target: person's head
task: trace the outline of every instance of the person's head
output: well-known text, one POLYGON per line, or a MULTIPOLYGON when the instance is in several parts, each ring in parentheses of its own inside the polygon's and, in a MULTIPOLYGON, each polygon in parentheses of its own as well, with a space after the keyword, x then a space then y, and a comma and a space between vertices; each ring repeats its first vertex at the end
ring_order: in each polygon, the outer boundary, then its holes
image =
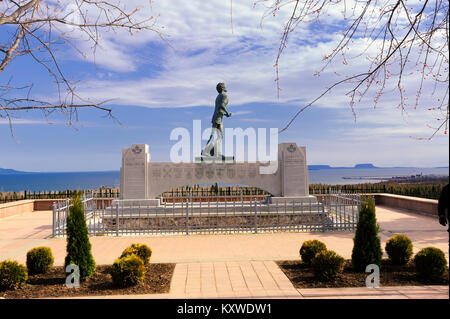
POLYGON ((218 93, 222 93, 223 91, 226 92, 227 90, 225 84, 226 83, 218 83, 216 87, 216 91, 217 89, 218 93))

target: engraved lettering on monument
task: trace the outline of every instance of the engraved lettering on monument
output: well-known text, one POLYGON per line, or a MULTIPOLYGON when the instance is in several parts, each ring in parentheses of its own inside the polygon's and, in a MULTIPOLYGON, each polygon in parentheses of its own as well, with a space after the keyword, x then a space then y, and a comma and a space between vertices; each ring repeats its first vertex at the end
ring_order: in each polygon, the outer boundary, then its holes
POLYGON ((228 178, 234 178, 236 174, 235 168, 232 167, 228 167, 227 170, 227 174, 228 178))
POLYGON ((152 171, 152 177, 156 179, 160 179, 161 177, 161 169, 157 168, 153 168, 152 171))
POLYGON ((193 168, 191 167, 187 167, 189 168, 185 168, 184 171, 184 176, 186 179, 190 179, 192 178, 192 174, 193 168))
POLYGON ((212 179, 210 178, 214 177, 214 169, 210 167, 208 167, 207 169, 206 167, 205 174, 208 179, 212 179))
POLYGON ((164 171, 163 177, 166 178, 171 177, 172 168, 168 167, 164 167, 166 168, 163 168, 163 173, 164 171))
POLYGON ((202 167, 196 167, 195 170, 195 177, 199 179, 201 179, 203 177, 204 173, 204 168, 202 167))
POLYGON ((177 168, 174 168, 174 178, 182 178, 182 174, 183 168, 179 167, 175 167, 177 168))
POLYGON ((217 167, 215 171, 216 175, 218 178, 222 178, 223 176, 223 175, 225 168, 221 167, 217 167))
POLYGON ((246 176, 247 174, 247 167, 245 163, 243 163, 239 165, 237 169, 237 173, 238 177, 242 178, 246 176))
POLYGON ((156 167, 152 169, 152 177, 156 179, 162 178, 161 177, 161 169, 156 167))
POLYGON ((257 167, 253 166, 250 166, 248 169, 248 177, 253 179, 254 178, 256 177, 257 173, 257 167))

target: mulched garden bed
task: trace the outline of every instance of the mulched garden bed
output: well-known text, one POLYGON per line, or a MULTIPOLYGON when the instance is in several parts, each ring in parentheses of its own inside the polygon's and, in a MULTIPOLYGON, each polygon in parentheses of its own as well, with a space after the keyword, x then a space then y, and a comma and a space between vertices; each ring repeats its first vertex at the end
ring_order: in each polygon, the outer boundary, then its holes
MULTIPOLYGON (((291 281, 295 288, 332 288, 355 287, 365 287, 365 280, 369 273, 362 273, 354 272, 351 267, 351 260, 346 260, 343 272, 340 276, 333 281, 320 281, 315 277, 311 267, 308 267, 299 260, 293 261, 276 261, 279 267, 291 281)), ((447 270, 439 280, 426 280, 418 277, 415 272, 414 264, 411 262, 404 266, 399 266, 391 265, 389 260, 382 260, 380 271, 380 286, 412 286, 435 285, 449 285, 449 275, 447 270)))
POLYGON ((0 291, 0 297, 9 298, 38 298, 61 297, 93 296, 98 295, 122 295, 145 294, 168 293, 175 265, 171 263, 156 263, 147 265, 147 270, 144 281, 141 285, 124 288, 120 288, 113 285, 109 272, 112 266, 108 265, 102 265, 98 266, 94 274, 84 282, 81 282, 79 288, 67 288, 65 284, 66 279, 63 267, 52 267, 47 273, 38 275, 29 276, 26 286, 15 290, 4 291, 0 291))

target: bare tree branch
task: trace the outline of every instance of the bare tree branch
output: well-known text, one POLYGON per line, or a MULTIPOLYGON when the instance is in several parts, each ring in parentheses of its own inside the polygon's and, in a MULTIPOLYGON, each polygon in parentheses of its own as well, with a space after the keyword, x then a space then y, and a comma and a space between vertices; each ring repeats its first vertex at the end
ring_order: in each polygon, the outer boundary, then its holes
MULTIPOLYGON (((139 8, 126 9, 126 4, 122 4, 119 0, 104 1, 84 0, 46 2, 42 0, 18 0, 14 1, 2 1, 0 9, 0 26, 6 33, 13 31, 11 39, 5 43, 0 42, 0 76, 18 56, 28 56, 48 74, 53 80, 56 98, 43 99, 33 97, 34 83, 14 85, 11 78, 7 83, 0 82, 0 117, 8 120, 10 124, 11 134, 14 121, 23 111, 41 111, 46 118, 55 112, 66 116, 69 126, 78 119, 77 109, 92 108, 106 112, 107 116, 117 120, 112 114, 112 109, 104 106, 112 100, 92 101, 77 94, 77 82, 65 73, 55 52, 60 47, 70 46, 81 54, 85 55, 74 41, 86 39, 92 44, 91 48, 95 58, 97 46, 101 45, 100 38, 105 32, 124 30, 131 35, 137 32, 151 32, 170 45, 157 22, 157 18, 148 13, 142 18, 138 18, 139 8)), ((15 77, 20 79, 20 74, 15 77)))
POLYGON ((344 31, 342 37, 331 53, 324 57, 325 65, 315 76, 325 71, 340 56, 345 66, 349 64, 346 53, 352 46, 353 41, 363 39, 370 43, 365 50, 353 58, 365 56, 369 63, 362 73, 350 75, 335 83, 323 91, 319 96, 295 113, 280 132, 286 131, 300 114, 336 87, 345 84, 350 84, 354 87, 346 93, 350 100, 350 106, 356 120, 355 105, 360 103, 372 88, 377 90, 373 97, 374 108, 393 78, 397 76, 396 87, 399 94, 399 108, 406 113, 409 106, 408 97, 409 93, 404 88, 405 71, 416 68, 421 78, 415 93, 414 110, 421 104, 433 111, 442 111, 442 117, 436 118, 438 124, 429 138, 417 138, 421 139, 431 139, 440 129, 447 135, 449 108, 446 93, 444 97, 435 97, 435 91, 448 92, 449 50, 449 4, 447 0, 426 0, 409 6, 406 0, 362 0, 358 1, 334 0, 259 0, 268 9, 262 19, 275 14, 285 6, 292 5, 289 17, 285 24, 274 66, 278 97, 280 91, 279 62, 293 30, 301 23, 305 24, 318 22, 330 10, 342 9, 344 31), (434 90, 427 95, 428 101, 420 103, 425 83, 433 83, 434 90), (376 56, 372 57, 366 52, 370 46, 375 46, 377 51, 376 56), (431 98, 436 99, 435 106, 428 107, 431 98))

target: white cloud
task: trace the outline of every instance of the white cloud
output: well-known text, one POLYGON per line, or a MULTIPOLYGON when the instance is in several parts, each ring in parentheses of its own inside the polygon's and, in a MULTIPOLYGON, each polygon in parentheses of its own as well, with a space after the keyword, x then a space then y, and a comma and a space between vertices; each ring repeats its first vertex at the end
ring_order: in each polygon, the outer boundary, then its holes
POLYGON ((233 112, 232 115, 235 116, 245 115, 253 113, 254 112, 248 111, 236 111, 238 112, 233 112))
MULTIPOLYGON (((172 50, 152 31, 140 32, 131 36, 124 30, 119 30, 115 33, 103 33, 96 57, 97 65, 105 69, 100 72, 112 71, 116 76, 88 78, 78 85, 80 95, 95 101, 114 99, 113 104, 160 108, 203 106, 213 107, 217 82, 225 82, 229 90, 229 106, 233 116, 249 114, 244 111, 233 112, 233 107, 248 103, 276 103, 280 105, 291 104, 301 106, 317 97, 328 87, 345 76, 365 71, 369 62, 363 57, 357 57, 369 44, 369 39, 354 39, 347 54, 350 65, 344 65, 339 59, 317 78, 312 74, 325 66, 322 58, 333 50, 341 38, 337 27, 342 25, 342 7, 334 6, 324 17, 323 22, 331 24, 332 28, 322 30, 316 27, 312 32, 307 24, 301 24, 290 36, 289 42, 280 61, 280 85, 282 89, 279 100, 276 92, 274 64, 284 23, 290 13, 289 6, 278 12, 276 17, 268 16, 260 25, 265 9, 262 5, 253 6, 253 1, 233 1, 232 25, 229 1, 215 0, 168 1, 155 0, 150 11, 148 7, 140 9, 139 14, 142 18, 155 15, 176 50, 172 50), (159 66, 158 72, 150 73, 142 68, 151 68, 153 63, 159 66)), ((338 87, 318 101, 314 107, 342 109, 342 117, 335 119, 336 124, 342 124, 345 128, 337 132, 333 143, 312 139, 309 144, 314 154, 313 163, 320 163, 322 158, 328 160, 330 152, 337 158, 348 158, 355 148, 361 149, 361 154, 355 154, 355 162, 367 160, 366 155, 371 154, 375 157, 373 162, 382 166, 387 153, 400 155, 405 153, 404 149, 414 150, 410 156, 424 162, 431 157, 440 159, 448 157, 448 145, 439 137, 436 142, 418 146, 417 142, 408 136, 425 137, 434 132, 425 125, 434 123, 438 112, 427 111, 427 106, 443 91, 439 87, 435 96, 431 96, 432 87, 426 83, 420 107, 416 110, 408 107, 408 114, 403 115, 396 107, 398 103, 398 92, 388 92, 396 87, 394 81, 388 84, 387 91, 380 101, 376 109, 372 109, 371 91, 356 109, 357 117, 355 127, 348 128, 354 121, 349 106, 349 98, 345 95, 352 87, 348 85, 338 87)), ((404 83, 409 95, 414 97, 414 90, 418 85, 420 76, 414 68, 405 73, 404 83)), ((380 45, 378 39, 364 53, 370 56, 375 56, 380 45)), ((264 122, 274 120, 258 117, 239 117, 240 121, 264 122)), ((124 5, 131 9, 147 3, 140 1, 128 1, 124 5)), ((89 52, 89 45, 79 40, 81 50, 89 52)), ((93 61, 93 56, 88 54, 87 61, 93 61)), ((350 8, 353 2, 347 2, 350 8)))

